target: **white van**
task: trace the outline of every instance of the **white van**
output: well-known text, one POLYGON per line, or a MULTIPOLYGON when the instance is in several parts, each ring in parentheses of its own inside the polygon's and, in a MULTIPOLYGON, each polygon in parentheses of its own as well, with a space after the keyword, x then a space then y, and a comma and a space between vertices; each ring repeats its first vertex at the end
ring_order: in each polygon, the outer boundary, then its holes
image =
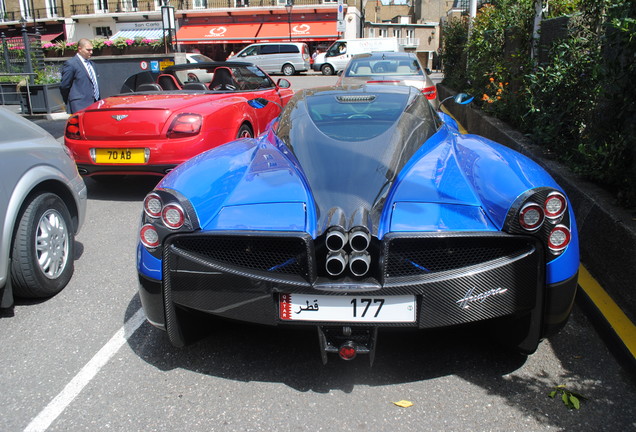
POLYGON ((227 59, 229 61, 235 61, 248 62, 256 65, 268 73, 281 73, 287 76, 293 75, 299 72, 309 71, 310 64, 309 47, 304 43, 298 43, 289 42, 285 43, 258 43, 252 44, 240 51, 235 55, 227 59))
POLYGON ((313 71, 320 71, 325 75, 332 75, 343 69, 347 64, 352 56, 359 54, 378 52, 397 52, 404 51, 403 46, 399 44, 399 39, 395 37, 387 37, 385 38, 370 38, 348 39, 341 39, 336 41, 329 47, 325 53, 321 53, 317 55, 312 66, 313 71))

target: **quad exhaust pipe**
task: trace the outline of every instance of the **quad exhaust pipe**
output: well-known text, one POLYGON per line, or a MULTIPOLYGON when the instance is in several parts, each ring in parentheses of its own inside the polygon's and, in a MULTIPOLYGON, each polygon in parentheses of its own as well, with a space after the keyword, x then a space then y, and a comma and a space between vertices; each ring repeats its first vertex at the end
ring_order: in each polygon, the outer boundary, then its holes
POLYGON ((371 257, 367 250, 371 243, 371 224, 368 210, 363 207, 359 207, 352 214, 348 224, 344 211, 339 207, 333 207, 327 215, 327 228, 325 236, 325 245, 328 251, 325 263, 327 273, 331 276, 340 276, 347 268, 353 276, 360 277, 366 275, 370 269, 371 257))
POLYGON ((336 252, 330 252, 327 257, 326 264, 326 268, 329 275, 334 276, 338 276, 343 273, 346 268, 347 268, 348 256, 344 251, 341 250, 336 252))
POLYGON ((360 277, 365 275, 369 271, 371 259, 369 253, 365 251, 366 252, 353 252, 350 257, 349 262, 349 269, 351 273, 355 276, 360 277))

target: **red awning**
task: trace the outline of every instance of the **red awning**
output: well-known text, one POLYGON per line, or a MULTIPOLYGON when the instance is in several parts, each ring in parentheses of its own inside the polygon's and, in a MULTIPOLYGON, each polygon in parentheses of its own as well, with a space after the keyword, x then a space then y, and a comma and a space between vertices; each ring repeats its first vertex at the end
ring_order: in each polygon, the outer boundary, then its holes
POLYGON ((256 36, 257 40, 261 42, 269 42, 289 40, 291 31, 291 39, 298 41, 312 41, 333 40, 338 38, 338 33, 336 29, 336 21, 319 21, 317 22, 305 22, 301 23, 295 22, 291 22, 291 30, 289 23, 284 22, 274 23, 264 23, 262 27, 256 36))
POLYGON ((41 35, 41 42, 44 43, 49 42, 53 40, 62 35, 64 34, 62 33, 56 33, 52 34, 47 34, 41 35))
POLYGON ((251 43, 255 41, 255 36, 261 25, 260 23, 249 23, 247 24, 241 24, 205 25, 200 25, 182 26, 177 32, 176 38, 178 43, 251 43))
MULTIPOLYGON (((290 40, 290 26, 288 22, 275 22, 270 23, 255 23, 211 25, 184 25, 177 32, 176 38, 178 43, 197 43, 201 44, 230 43, 276 42, 290 40)), ((291 23, 291 39, 297 41, 313 41, 334 40, 338 38, 338 33, 336 29, 336 21, 320 22, 291 23)))

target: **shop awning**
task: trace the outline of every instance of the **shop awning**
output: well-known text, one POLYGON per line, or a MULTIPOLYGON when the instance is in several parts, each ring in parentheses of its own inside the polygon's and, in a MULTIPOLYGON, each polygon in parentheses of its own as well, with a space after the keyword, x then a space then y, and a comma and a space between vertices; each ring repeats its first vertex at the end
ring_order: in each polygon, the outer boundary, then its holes
POLYGON ((163 29, 157 28, 151 29, 137 29, 121 30, 112 35, 109 39, 112 40, 119 38, 133 39, 137 37, 148 39, 163 39, 163 29))
MULTIPOLYGON (((212 26, 206 25, 189 25, 183 26, 178 30, 176 39, 178 43, 242 43, 287 41, 290 37, 290 26, 288 22, 273 22, 271 23, 252 23, 216 25, 212 26)), ((295 41, 312 41, 333 40, 339 38, 336 29, 336 20, 328 22, 317 22, 291 23, 291 38, 295 41)))
POLYGON ((289 23, 284 22, 270 23, 264 23, 257 35, 257 40, 261 42, 272 42, 289 40, 291 31, 291 39, 297 41, 314 41, 333 40, 338 38, 338 33, 336 29, 336 21, 318 21, 316 22, 291 23, 291 30, 289 23))
POLYGON ((177 32, 176 38, 178 43, 206 43, 210 44, 217 43, 251 43, 255 41, 255 36, 262 24, 258 23, 246 23, 244 24, 227 24, 210 26, 208 25, 202 25, 182 26, 177 32))
POLYGON ((41 35, 41 42, 44 43, 49 42, 64 34, 61 32, 59 33, 47 34, 41 35))

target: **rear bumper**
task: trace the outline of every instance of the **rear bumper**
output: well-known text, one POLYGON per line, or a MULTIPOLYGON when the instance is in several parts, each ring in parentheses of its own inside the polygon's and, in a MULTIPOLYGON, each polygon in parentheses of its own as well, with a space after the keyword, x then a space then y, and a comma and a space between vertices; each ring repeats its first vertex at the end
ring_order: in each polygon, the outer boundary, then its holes
MULTIPOLYGON (((270 325, 345 325, 348 323, 299 322, 280 319, 279 298, 282 293, 301 293, 313 295, 339 295, 364 294, 376 296, 411 294, 416 297, 417 304, 416 321, 412 323, 388 324, 371 323, 362 325, 374 327, 416 327, 421 329, 436 328, 467 324, 499 318, 532 315, 532 339, 536 341, 557 331, 566 323, 572 307, 577 284, 577 274, 559 283, 546 285, 541 245, 530 243, 526 252, 485 264, 442 274, 387 279, 378 285, 377 281, 344 279, 336 281, 320 277, 307 279, 266 275, 258 272, 249 272, 220 263, 210 262, 173 246, 163 254, 163 281, 139 273, 139 292, 144 309, 150 322, 161 329, 170 331, 170 319, 176 320, 175 309, 194 310, 217 316, 241 321, 270 325)), ((139 268, 144 269, 155 258, 140 247, 139 268)))
POLYGON ((77 165, 79 173, 84 177, 89 177, 95 175, 152 175, 163 176, 176 167, 178 164, 160 165, 120 165, 118 166, 106 165, 83 164, 79 163, 77 165))

